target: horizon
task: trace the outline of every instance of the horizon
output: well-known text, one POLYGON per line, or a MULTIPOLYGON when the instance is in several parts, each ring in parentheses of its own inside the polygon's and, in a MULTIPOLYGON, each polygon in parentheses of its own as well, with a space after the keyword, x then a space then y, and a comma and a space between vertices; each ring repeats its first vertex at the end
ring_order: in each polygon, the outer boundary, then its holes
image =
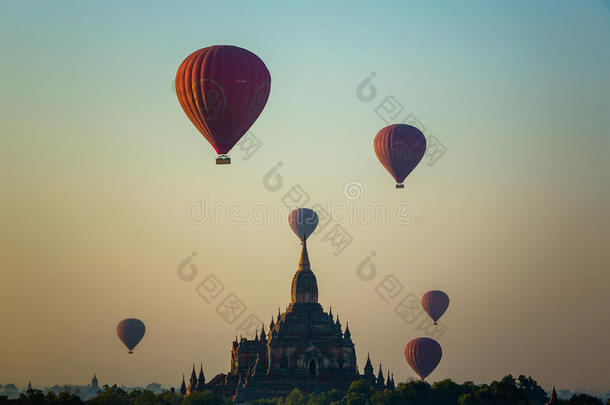
POLYGON ((610 128, 610 8, 607 1, 557 1, 473 2, 459 6, 448 0, 436 3, 389 1, 382 6, 342 1, 321 6, 268 2, 264 4, 184 2, 180 7, 159 2, 52 3, 5 2, 0 5, 0 46, 3 56, 1 157, 9 176, 3 176, 1 297, 0 378, 1 384, 32 380, 43 386, 76 383, 93 371, 121 385, 136 386, 152 381, 176 388, 183 373, 202 361, 207 380, 229 369, 231 344, 240 325, 251 315, 265 324, 290 302, 290 284, 299 260, 300 243, 286 222, 294 203, 329 215, 328 227, 321 227, 306 241, 312 270, 316 274, 321 305, 349 323, 360 371, 369 352, 375 368, 391 369, 399 382, 417 377, 405 360, 404 347, 413 337, 433 335, 443 348, 442 361, 426 381, 489 382, 509 374, 530 376, 548 391, 552 386, 605 393, 609 389, 610 283, 609 221, 610 128), (177 69, 189 53, 217 43, 245 47, 260 57, 271 72, 271 93, 262 113, 231 153, 231 166, 216 166, 216 154, 183 113, 173 85, 177 69), (430 150, 399 191, 373 152, 373 139, 380 129, 400 119, 422 129, 430 150), (419 301, 426 290, 446 290, 452 302, 435 330, 419 315, 407 320, 394 309, 402 298, 419 301), (246 306, 242 315, 228 320, 196 290, 210 275, 246 306), (116 323, 132 316, 146 323, 146 334, 131 356, 116 335, 116 323), (330 229, 343 229, 350 243, 334 245, 330 229), (182 271, 196 271, 192 279, 182 271))

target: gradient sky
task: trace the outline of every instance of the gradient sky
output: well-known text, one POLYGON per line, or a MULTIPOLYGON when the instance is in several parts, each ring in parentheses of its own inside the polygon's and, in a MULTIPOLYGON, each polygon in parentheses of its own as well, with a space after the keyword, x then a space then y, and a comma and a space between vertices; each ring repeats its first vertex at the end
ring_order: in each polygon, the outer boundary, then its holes
POLYGON ((276 212, 286 191, 298 183, 314 201, 347 203, 356 208, 376 202, 391 207, 409 203, 411 224, 374 224, 339 220, 354 242, 339 256, 321 234, 309 241, 311 265, 318 278, 321 303, 350 324, 361 371, 367 354, 393 371, 398 382, 415 376, 403 359, 404 344, 421 333, 401 320, 374 291, 384 276, 392 274, 405 286, 402 295, 441 288, 451 296, 451 306, 442 320, 448 330, 438 339, 444 349, 443 361, 429 379, 488 382, 510 373, 532 375, 545 387, 606 390, 610 387, 609 204, 610 6, 604 1, 448 1, 439 2, 334 3, 315 6, 267 2, 53 2, 5 1, 0 5, 2 214, 0 285, 0 384, 85 384, 96 371, 101 383, 146 384, 152 381, 175 385, 193 363, 203 361, 207 378, 229 369, 230 346, 237 325, 229 325, 194 290, 206 274, 213 274, 267 324, 271 315, 288 304, 290 280, 296 268, 300 245, 285 223, 236 224, 224 217, 217 223, 192 223, 187 208, 203 199, 229 207, 264 206, 276 212), (235 149, 231 167, 215 166, 213 151, 186 118, 171 87, 176 69, 189 52, 213 44, 231 44, 250 49, 264 60, 272 75, 271 95, 264 111, 251 130, 263 145, 248 161, 235 149), (385 124, 374 110, 391 94, 448 149, 434 165, 420 164, 399 192, 374 155, 371 140, 385 124), (127 317, 140 317, 149 328, 135 355, 129 357, 114 332, 118 321, 127 317), (176 266, 195 250, 199 279, 187 283, 177 276, 176 266), (355 269, 373 251, 378 277, 370 282, 361 281, 355 269), (281 160, 282 189, 273 193, 263 186, 263 178, 281 160), (373 72, 377 97, 371 102, 360 101, 355 90, 373 72), (359 199, 347 200, 343 188, 356 181, 363 192, 359 199))

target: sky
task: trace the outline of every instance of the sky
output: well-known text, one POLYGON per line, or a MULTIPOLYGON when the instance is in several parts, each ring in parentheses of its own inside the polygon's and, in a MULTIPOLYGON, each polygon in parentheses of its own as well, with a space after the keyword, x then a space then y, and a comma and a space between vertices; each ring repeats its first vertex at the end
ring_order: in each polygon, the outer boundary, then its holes
POLYGON ((86 384, 95 371, 101 383, 144 385, 153 381, 176 386, 194 363, 203 362, 207 378, 229 369, 231 341, 250 315, 265 322, 289 303, 290 283, 298 262, 300 243, 286 224, 284 203, 327 207, 332 220, 308 241, 309 256, 318 281, 320 303, 349 324, 361 372, 369 351, 373 362, 393 371, 397 382, 416 377, 403 358, 404 345, 411 339, 433 333, 443 349, 443 359, 428 380, 489 382, 510 373, 532 375, 547 391, 552 387, 606 391, 610 386, 609 204, 610 6, 607 1, 458 1, 289 3, 281 2, 52 2, 5 1, 0 4, 0 126, 2 171, 0 273, 0 383, 23 385, 86 384), (252 51, 264 61, 273 77, 267 106, 241 144, 231 152, 231 166, 215 166, 215 152, 185 117, 172 86, 178 65, 191 52, 213 44, 232 44, 252 51), (426 156, 399 191, 375 157, 372 140, 379 129, 394 122, 415 122, 438 153, 426 156), (439 329, 423 328, 419 312, 404 320, 394 308, 433 289, 446 290, 452 301, 439 329), (116 336, 116 323, 131 316, 144 320, 148 332, 131 356, 116 336), (246 309, 237 319, 228 319, 217 310, 222 298, 237 297, 246 309), (207 279, 224 287, 217 299, 204 299, 200 287, 207 279), (343 232, 349 242, 336 247, 331 232, 343 232), (195 269, 194 278, 184 277, 184 268, 195 269))

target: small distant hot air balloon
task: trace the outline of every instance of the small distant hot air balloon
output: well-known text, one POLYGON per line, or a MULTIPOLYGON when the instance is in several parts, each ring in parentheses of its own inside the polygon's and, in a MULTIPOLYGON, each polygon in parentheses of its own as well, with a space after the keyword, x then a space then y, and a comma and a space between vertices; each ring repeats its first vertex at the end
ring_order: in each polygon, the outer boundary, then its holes
POLYGON ((289 214, 288 221, 289 225, 303 243, 313 232, 317 226, 318 222, 318 218, 317 214, 313 210, 306 208, 299 208, 294 210, 289 214))
POLYGON ((442 356, 442 350, 440 345, 433 339, 425 337, 422 337, 411 340, 405 347, 405 357, 408 363, 411 367, 420 377, 423 380, 436 368, 440 361, 442 356))
POLYGON ((178 69, 175 81, 177 96, 184 111, 193 124, 218 153, 216 164, 230 164, 230 159, 227 154, 249 129, 261 113, 269 97, 271 78, 269 71, 261 59, 252 52, 235 46, 218 45, 208 47, 195 51, 184 60, 178 69))
POLYGON ((433 290, 426 293, 422 298, 422 306, 425 311, 430 317, 434 322, 437 326, 437 322, 447 309, 449 304, 449 298, 447 294, 442 291, 437 290, 433 290))
POLYGON ((143 322, 138 319, 132 318, 128 318, 119 322, 116 329, 118 336, 123 343, 129 350, 129 354, 133 354, 133 350, 143 337, 145 333, 145 326, 143 322))
POLYGON ((426 139, 421 131, 415 127, 404 124, 394 124, 385 127, 378 132, 374 141, 374 149, 377 156, 381 163, 395 179, 397 183, 395 188, 404 188, 403 182, 408 175, 414 170, 423 157, 426 149, 426 139))

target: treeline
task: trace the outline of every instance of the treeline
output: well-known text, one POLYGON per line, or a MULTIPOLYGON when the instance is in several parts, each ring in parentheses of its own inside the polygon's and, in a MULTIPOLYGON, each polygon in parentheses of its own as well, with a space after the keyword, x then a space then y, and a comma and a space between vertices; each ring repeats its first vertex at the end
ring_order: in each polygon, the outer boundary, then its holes
MULTIPOLYGON (((253 402, 258 405, 393 405, 397 404, 416 405, 544 405, 549 399, 545 391, 530 377, 520 376, 516 379, 510 375, 489 384, 478 385, 470 382, 458 384, 450 380, 445 380, 430 384, 419 381, 401 383, 394 389, 377 390, 365 381, 353 382, 347 392, 332 390, 317 394, 305 394, 295 389, 285 398, 262 399, 253 402)), ((82 401, 78 396, 66 392, 58 394, 51 392, 45 394, 38 390, 31 390, 16 399, 9 400, 6 396, 0 396, 0 405, 8 404, 15 405, 225 405, 232 404, 231 399, 217 396, 210 391, 196 392, 185 398, 176 393, 167 391, 157 394, 147 390, 133 390, 128 392, 115 385, 111 387, 105 385, 98 395, 86 401, 82 401)), ((559 400, 561 405, 604 405, 601 399, 584 394, 578 394, 567 400, 559 400)), ((605 405, 610 405, 609 399, 605 405)))

